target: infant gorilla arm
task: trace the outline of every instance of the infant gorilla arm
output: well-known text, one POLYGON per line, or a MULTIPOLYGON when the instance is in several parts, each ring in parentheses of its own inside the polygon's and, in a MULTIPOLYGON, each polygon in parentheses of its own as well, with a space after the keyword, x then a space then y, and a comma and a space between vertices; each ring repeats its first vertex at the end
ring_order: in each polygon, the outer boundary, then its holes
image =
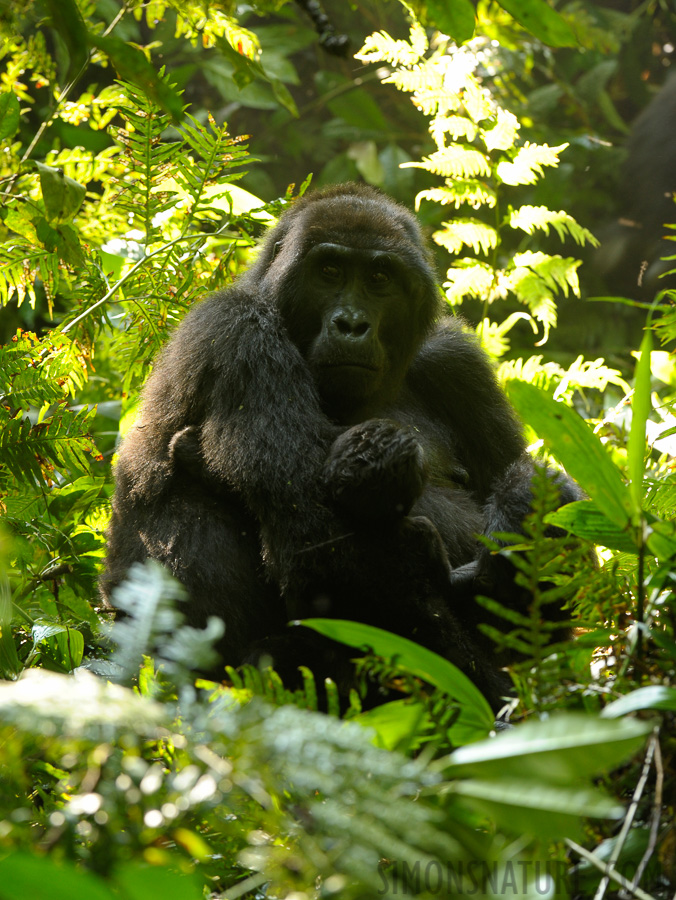
MULTIPOLYGON (((523 603, 511 580, 482 549, 476 535, 488 530, 518 531, 530 502, 532 464, 526 455, 521 430, 476 340, 454 319, 441 320, 440 296, 419 227, 410 213, 369 187, 346 184, 308 195, 293 205, 270 234, 256 262, 232 289, 208 298, 192 310, 169 343, 145 389, 140 420, 121 445, 102 593, 107 598, 133 562, 150 557, 163 562, 184 584, 189 592, 188 618, 197 625, 214 613, 225 619, 224 661, 238 665, 261 640, 282 634, 287 619, 318 614, 365 621, 417 639, 461 666, 497 706, 502 689, 491 653, 479 646, 474 584, 484 593, 498 572, 501 599, 523 603)), ((282 670, 309 662, 286 638, 275 643, 274 662, 282 670)), ((577 495, 573 484, 564 480, 565 501, 577 495)))

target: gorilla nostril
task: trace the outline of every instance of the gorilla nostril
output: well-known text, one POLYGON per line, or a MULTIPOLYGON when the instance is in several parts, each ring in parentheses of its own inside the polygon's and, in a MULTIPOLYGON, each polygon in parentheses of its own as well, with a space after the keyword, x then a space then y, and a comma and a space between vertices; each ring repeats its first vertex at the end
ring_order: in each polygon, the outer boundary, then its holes
POLYGON ((337 315, 331 320, 339 334, 349 337, 364 337, 370 329, 370 323, 366 320, 361 318, 351 317, 344 315, 337 315))
POLYGON ((351 333, 351 326, 348 320, 342 317, 337 317, 333 319, 333 323, 337 329, 341 334, 347 334, 351 333))

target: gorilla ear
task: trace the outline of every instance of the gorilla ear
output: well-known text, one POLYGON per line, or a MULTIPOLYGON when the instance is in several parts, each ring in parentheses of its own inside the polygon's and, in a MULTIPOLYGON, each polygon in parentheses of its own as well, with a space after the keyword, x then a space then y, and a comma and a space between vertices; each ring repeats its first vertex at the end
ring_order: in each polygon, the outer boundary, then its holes
POLYGON ((282 241, 278 241, 273 245, 272 254, 270 260, 271 263, 275 259, 279 252, 282 246, 282 241))

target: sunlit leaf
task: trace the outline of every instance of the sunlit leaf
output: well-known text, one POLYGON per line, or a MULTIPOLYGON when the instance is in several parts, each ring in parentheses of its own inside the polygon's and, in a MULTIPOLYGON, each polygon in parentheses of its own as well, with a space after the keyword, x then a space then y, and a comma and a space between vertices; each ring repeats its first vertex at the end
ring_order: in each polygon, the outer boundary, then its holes
POLYGON ((475 10, 470 0, 453 0, 452 4, 444 0, 427 0, 426 5, 428 20, 436 28, 452 37, 458 45, 470 40, 474 33, 475 19, 475 10))
POLYGON ((558 13, 544 0, 498 0, 499 5, 508 12, 529 31, 545 43, 555 47, 571 47, 576 45, 577 41, 571 28, 564 18, 558 13))
POLYGON ((34 165, 39 173, 42 193, 48 220, 59 222, 65 222, 71 220, 79 210, 85 197, 87 187, 64 175, 62 170, 57 169, 35 161, 34 165))
POLYGON ((20 121, 20 109, 19 100, 12 91, 0 93, 0 141, 13 136, 18 129, 20 121))
POLYGON ((529 778, 540 782, 564 786, 574 784, 615 765, 640 748, 653 727, 651 723, 633 719, 614 721, 577 713, 560 713, 543 720, 531 720, 493 738, 459 748, 439 763, 447 775, 459 777, 466 773, 484 779, 501 779, 507 776, 520 777, 527 770, 529 778))
POLYGON ((604 718, 616 718, 634 712, 650 709, 662 709, 676 712, 676 688, 657 684, 639 688, 606 705, 600 714, 604 718))
POLYGON ((518 381, 510 381, 506 387, 510 399, 525 422, 532 426, 536 433, 543 438, 547 447, 595 502, 598 509, 621 529, 630 529, 633 510, 631 497, 619 471, 598 438, 578 413, 561 402, 556 401, 533 385, 518 381))
POLYGON ((430 683, 461 703, 459 716, 451 730, 454 740, 460 743, 476 740, 491 729, 493 724, 493 714, 486 700, 477 688, 456 666, 429 650, 408 639, 365 624, 346 620, 308 619, 301 623, 312 628, 327 637, 393 661, 404 670, 430 683))

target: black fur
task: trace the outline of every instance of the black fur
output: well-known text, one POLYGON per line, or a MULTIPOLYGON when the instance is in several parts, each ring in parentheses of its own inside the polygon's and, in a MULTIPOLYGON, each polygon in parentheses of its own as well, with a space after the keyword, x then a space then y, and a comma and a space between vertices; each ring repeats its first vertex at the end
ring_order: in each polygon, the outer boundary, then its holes
MULTIPOLYGON (((285 635, 286 620, 311 615, 358 619, 413 637, 462 666, 497 707, 505 687, 490 652, 477 642, 475 586, 487 593, 494 578, 492 557, 482 551, 475 535, 487 529, 517 531, 529 505, 532 468, 519 425, 479 345, 456 318, 441 319, 439 292, 419 226, 408 212, 372 188, 346 184, 311 194, 294 204, 269 236, 252 268, 230 289, 207 299, 191 311, 163 353, 145 389, 141 418, 122 444, 102 592, 107 597, 134 560, 159 559, 185 584, 190 594, 189 619, 199 625, 212 613, 226 620, 223 660, 236 665, 266 647, 283 673, 306 662, 331 675, 331 656, 285 635)), ((565 482, 566 500, 577 496, 575 487, 565 482)), ((500 596, 509 595, 509 585, 500 584, 500 596)))

